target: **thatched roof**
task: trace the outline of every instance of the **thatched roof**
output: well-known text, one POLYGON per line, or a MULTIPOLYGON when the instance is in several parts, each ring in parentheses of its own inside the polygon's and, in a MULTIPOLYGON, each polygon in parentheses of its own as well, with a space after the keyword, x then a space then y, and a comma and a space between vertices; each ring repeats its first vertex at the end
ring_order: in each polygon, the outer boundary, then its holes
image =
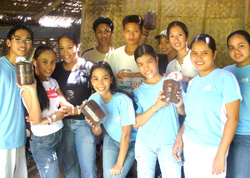
MULTIPOLYGON (((38 22, 40 18, 44 16, 44 15, 55 16, 58 18, 67 17, 71 17, 74 21, 79 22, 79 19, 81 19, 82 1, 76 0, 1 0, 0 3, 0 25, 1 27, 6 26, 12 26, 18 23, 22 23, 23 22, 31 26, 39 26, 38 22)), ((73 25, 79 26, 79 24, 73 22, 73 25)))

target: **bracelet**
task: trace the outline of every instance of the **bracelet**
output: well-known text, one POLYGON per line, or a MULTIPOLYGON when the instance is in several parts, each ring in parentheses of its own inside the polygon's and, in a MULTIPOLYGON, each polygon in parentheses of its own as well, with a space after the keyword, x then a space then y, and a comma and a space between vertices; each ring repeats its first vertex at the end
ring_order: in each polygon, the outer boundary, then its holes
POLYGON ((82 114, 81 113, 81 109, 79 105, 76 105, 77 111, 78 111, 78 115, 82 114))
POLYGON ((48 116, 49 117, 45 117, 48 119, 49 123, 49 125, 52 125, 52 121, 50 117, 48 116))

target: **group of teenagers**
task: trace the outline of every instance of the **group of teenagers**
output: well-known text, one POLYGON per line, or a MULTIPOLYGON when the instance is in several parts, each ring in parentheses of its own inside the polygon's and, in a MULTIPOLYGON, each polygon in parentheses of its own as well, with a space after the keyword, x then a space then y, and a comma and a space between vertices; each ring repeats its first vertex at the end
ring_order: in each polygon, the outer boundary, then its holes
POLYGON ((184 173, 186 178, 208 178, 212 177, 245 178, 250 175, 250 156, 249 152, 250 144, 250 120, 248 112, 250 111, 250 36, 246 31, 240 30, 231 33, 227 39, 228 54, 235 63, 222 69, 216 68, 215 63, 217 53, 215 40, 208 34, 198 34, 189 46, 187 42, 188 30, 185 24, 179 21, 172 21, 165 30, 155 37, 159 42, 159 46, 162 54, 157 54, 152 46, 145 44, 149 31, 143 28, 143 19, 137 15, 127 15, 122 22, 126 45, 116 49, 111 46, 111 38, 114 33, 114 24, 108 17, 99 17, 93 24, 94 35, 99 45, 84 52, 80 58, 78 54, 79 48, 77 37, 71 33, 65 33, 58 38, 59 53, 63 62, 56 63, 56 53, 51 47, 43 45, 36 48, 32 60, 34 67, 35 82, 31 85, 17 85, 15 65, 17 57, 27 55, 32 48, 33 34, 30 28, 24 25, 17 25, 10 30, 7 37, 6 43, 9 48, 8 54, 0 58, 0 167, 1 177, 7 178, 22 177, 27 177, 27 172, 25 154, 25 124, 24 113, 26 108, 27 113, 26 120, 31 126, 30 148, 41 178, 60 178, 60 162, 63 162, 64 175, 68 178, 97 178, 96 157, 96 136, 103 135, 103 177, 125 178, 136 159, 137 165, 137 178, 151 178, 155 176, 156 163, 159 163, 160 170, 163 178, 181 178, 181 167, 184 166, 184 173), (107 115, 101 124, 95 125, 80 112, 85 100, 95 100, 107 115), (162 89, 163 83, 169 75, 175 76, 181 84, 180 90, 176 95, 179 103, 165 103, 162 89), (179 118, 185 116, 184 122, 180 127, 179 118))

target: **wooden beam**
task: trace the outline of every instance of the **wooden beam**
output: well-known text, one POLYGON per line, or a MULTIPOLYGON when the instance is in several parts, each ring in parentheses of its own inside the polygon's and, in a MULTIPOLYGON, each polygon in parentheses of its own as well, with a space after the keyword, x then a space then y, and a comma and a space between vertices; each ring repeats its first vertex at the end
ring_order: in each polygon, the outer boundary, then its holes
POLYGON ((42 16, 47 14, 53 10, 55 8, 61 4, 64 0, 57 0, 54 2, 49 6, 45 9, 34 16, 34 20, 38 21, 42 16))
POLYGON ((249 2, 250 4, 249 0, 245 0, 245 4, 244 15, 244 30, 248 31, 248 27, 249 17, 249 5, 250 7, 249 2))
POLYGON ((0 10, 0 14, 11 15, 20 15, 29 16, 33 16, 38 12, 27 11, 23 11, 9 10, 0 10))

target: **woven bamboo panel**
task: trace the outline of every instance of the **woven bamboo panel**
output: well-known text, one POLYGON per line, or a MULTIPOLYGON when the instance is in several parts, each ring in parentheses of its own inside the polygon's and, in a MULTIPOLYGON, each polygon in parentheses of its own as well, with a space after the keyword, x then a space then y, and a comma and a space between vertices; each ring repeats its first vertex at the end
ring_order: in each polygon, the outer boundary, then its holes
POLYGON ((118 1, 114 0, 87 0, 83 3, 82 22, 82 33, 81 38, 82 46, 81 50, 83 51, 96 45, 96 41, 93 35, 92 25, 95 19, 100 16, 108 16, 114 23, 115 29, 115 33, 112 38, 112 45, 116 48, 126 44, 122 32, 122 19, 127 15, 136 14, 144 17, 146 12, 149 10, 154 10, 157 15, 157 29, 150 32, 147 42, 159 51, 157 40, 154 39, 154 36, 160 33, 164 29, 166 29, 169 23, 176 20, 184 22, 188 28, 189 34, 188 42, 190 43, 195 36, 201 33, 207 33, 214 37, 216 41, 218 52, 216 63, 220 68, 233 62, 229 59, 226 43, 227 36, 232 32, 239 29, 244 29, 250 32, 250 25, 249 20, 250 18, 249 9, 246 8, 246 4, 249 4, 248 0, 158 0, 154 1, 150 0, 122 0, 118 1))

